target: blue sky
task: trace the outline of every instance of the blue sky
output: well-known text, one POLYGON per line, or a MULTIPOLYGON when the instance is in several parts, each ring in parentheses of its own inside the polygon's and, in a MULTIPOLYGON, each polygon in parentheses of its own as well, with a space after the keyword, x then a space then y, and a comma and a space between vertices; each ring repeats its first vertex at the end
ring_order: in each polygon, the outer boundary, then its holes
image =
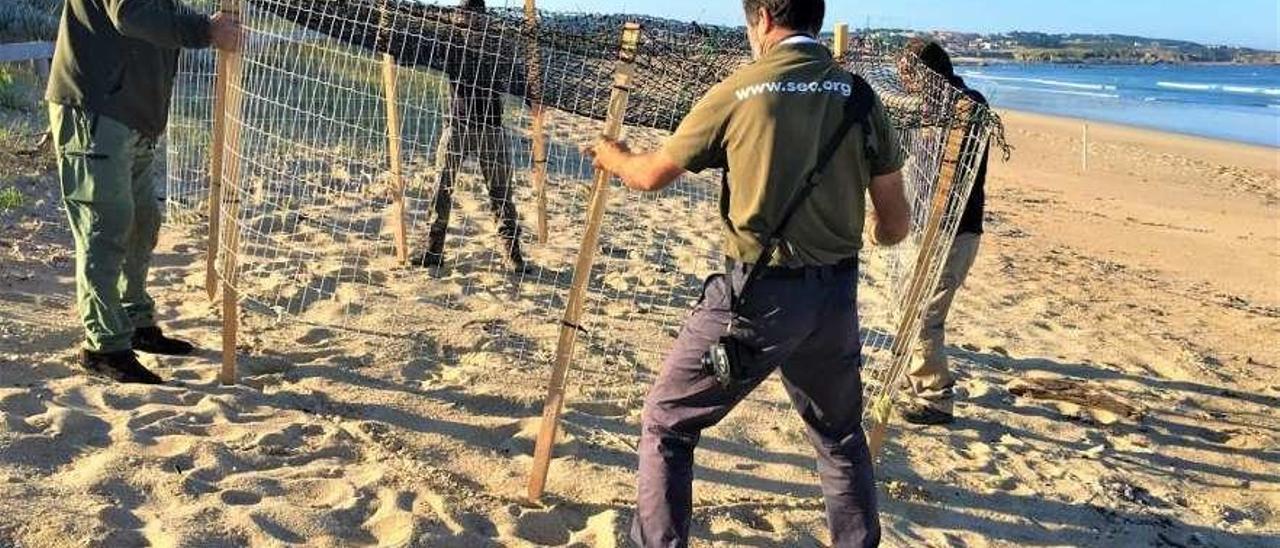
MULTIPOLYGON (((828 22, 840 20, 859 27, 870 21, 872 26, 986 32, 1017 30, 1056 32, 1116 33, 1280 50, 1280 0, 949 0, 828 0, 828 22)), ((726 24, 740 24, 742 19, 740 0, 537 0, 542 9, 600 12, 638 12, 686 20, 695 20, 726 24)), ((522 0, 505 0, 510 4, 522 4, 522 0)))

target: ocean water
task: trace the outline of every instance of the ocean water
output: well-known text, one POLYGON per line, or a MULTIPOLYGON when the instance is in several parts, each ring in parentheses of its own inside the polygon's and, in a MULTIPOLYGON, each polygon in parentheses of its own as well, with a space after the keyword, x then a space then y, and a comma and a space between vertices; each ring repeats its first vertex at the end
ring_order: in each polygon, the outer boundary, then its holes
POLYGON ((1144 127, 1158 130, 1275 147, 1280 147, 1280 66, 1225 66, 1191 65, 1125 66, 1025 64, 998 64, 987 66, 960 66, 957 71, 970 86, 982 92, 998 107, 1144 127))

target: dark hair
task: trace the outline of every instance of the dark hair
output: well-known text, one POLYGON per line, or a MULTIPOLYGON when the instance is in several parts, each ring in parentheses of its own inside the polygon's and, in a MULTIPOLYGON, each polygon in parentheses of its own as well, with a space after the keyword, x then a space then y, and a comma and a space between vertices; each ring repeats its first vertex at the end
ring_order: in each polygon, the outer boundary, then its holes
POLYGON ((758 11, 763 8, 780 26, 793 30, 816 34, 822 30, 825 13, 825 0, 742 0, 748 23, 753 25, 758 22, 758 11))
POLYGON ((475 11, 486 11, 485 0, 460 0, 459 7, 466 10, 475 11))
POLYGON ((941 45, 934 41, 916 37, 909 40, 907 44, 906 49, 918 58, 927 67, 945 78, 953 84, 963 87, 963 80, 956 75, 952 61, 949 55, 941 45))

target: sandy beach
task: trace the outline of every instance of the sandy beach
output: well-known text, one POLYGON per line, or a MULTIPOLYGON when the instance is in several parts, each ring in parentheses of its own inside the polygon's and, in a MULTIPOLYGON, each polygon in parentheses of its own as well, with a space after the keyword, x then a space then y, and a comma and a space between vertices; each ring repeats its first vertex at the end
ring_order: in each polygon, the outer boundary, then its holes
MULTIPOLYGON (((530 505, 523 498, 547 372, 506 358, 490 339, 502 301, 499 280, 485 278, 402 306, 409 310, 466 295, 468 313, 416 322, 372 305, 361 309, 359 325, 337 328, 247 314, 241 348, 242 386, 217 385, 218 309, 203 295, 203 238, 197 227, 171 226, 163 235, 151 280, 165 325, 205 349, 197 358, 145 360, 172 383, 162 387, 115 386, 80 374, 74 362, 80 331, 73 320, 70 244, 49 155, 17 155, 28 143, 0 142, 0 186, 17 188, 24 203, 0 214, 0 546, 623 546, 631 513, 641 384, 608 371, 577 376, 579 403, 569 403, 544 504, 530 505), (414 333, 401 338, 369 335, 368 325, 414 333)), ((991 163, 987 231, 977 264, 950 320, 950 352, 960 379, 959 422, 948 428, 895 427, 877 467, 887 546, 1277 546, 1280 532, 1280 150, 1090 123, 1088 170, 1082 169, 1082 121, 1005 111, 1012 161, 991 163)), ((824 546, 828 540, 810 447, 776 377, 705 437, 697 458, 695 546, 824 546)), ((630 323, 658 346, 631 358, 651 372, 668 338, 656 313, 634 317, 621 310, 611 322, 630 323)), ((351 302, 344 297, 315 305, 315 320, 351 302)), ((392 288, 418 274, 388 270, 383 285, 392 288)), ((40 119, 6 121, 19 136, 40 119)), ((654 218, 674 215, 655 199, 654 218)), ((692 262, 706 250, 686 241, 692 262)), ((481 218, 483 205, 459 206, 481 218)), ((645 284, 641 275, 617 283, 645 284)))

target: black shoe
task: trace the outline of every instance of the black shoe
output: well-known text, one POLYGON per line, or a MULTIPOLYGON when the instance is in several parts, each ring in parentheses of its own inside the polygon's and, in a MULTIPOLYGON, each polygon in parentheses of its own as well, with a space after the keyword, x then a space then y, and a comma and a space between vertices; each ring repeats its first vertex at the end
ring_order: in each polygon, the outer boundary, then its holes
POLYGON ((434 223, 428 233, 426 250, 413 261, 413 265, 422 268, 432 268, 444 266, 444 246, 447 233, 447 227, 438 225, 434 223))
POLYGON ((443 253, 428 251, 420 255, 414 260, 413 265, 422 268, 430 268, 442 266, 444 261, 443 253))
POLYGON ((919 405, 914 405, 900 411, 900 414, 904 421, 911 424, 920 425, 943 425, 953 423, 955 419, 952 413, 944 412, 927 406, 919 405))
POLYGON ((148 370, 138 361, 135 353, 131 350, 102 353, 83 350, 81 354, 81 366, 91 373, 121 383, 152 384, 163 384, 163 379, 148 370))
POLYGON ((155 354, 175 356, 186 356, 192 354, 196 348, 191 343, 184 341, 167 337, 162 332, 159 327, 151 327, 136 328, 132 340, 132 347, 134 351, 155 354))

